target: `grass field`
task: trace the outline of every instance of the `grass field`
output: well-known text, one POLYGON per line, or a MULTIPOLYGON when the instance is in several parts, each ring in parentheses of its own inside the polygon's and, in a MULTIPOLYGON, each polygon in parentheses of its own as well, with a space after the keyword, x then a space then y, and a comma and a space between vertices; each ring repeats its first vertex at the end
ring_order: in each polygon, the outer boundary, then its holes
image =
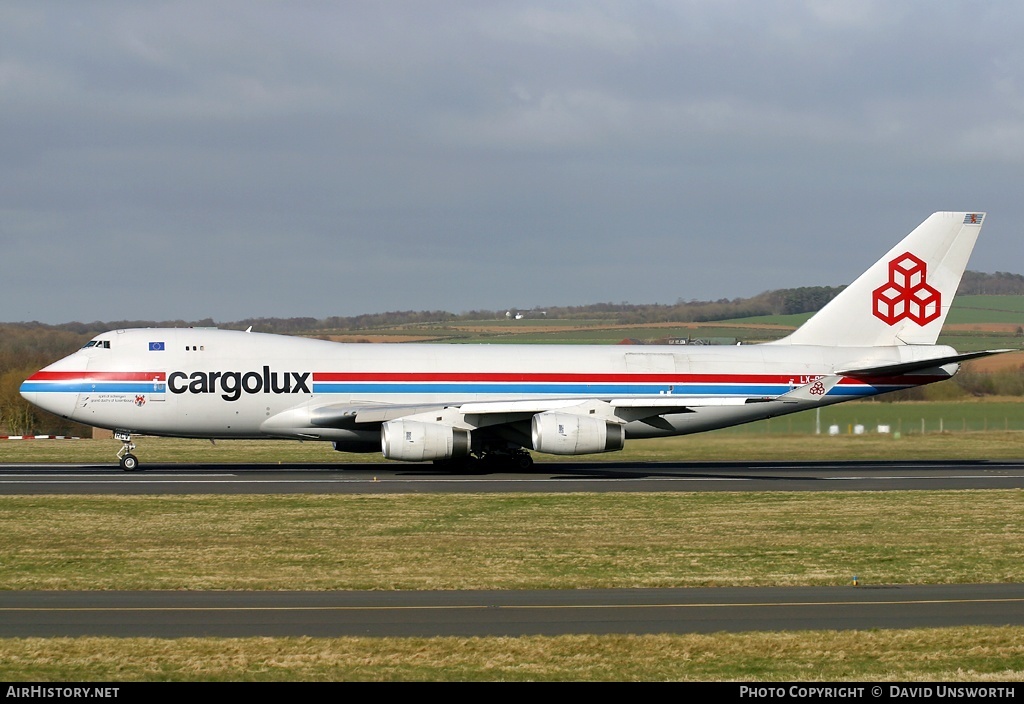
MULTIPOLYGON (((863 584, 926 582, 1024 582, 1024 496, 1020 491, 543 495, 367 496, 13 496, 0 499, 0 589, 301 589, 562 588, 782 584, 847 584, 855 573, 863 584)), ((0 680, 11 682, 243 681, 898 681, 993 682, 1024 681, 1024 629, 1015 627, 684 635, 397 639, 338 638, 154 639, 0 639, 0 680)), ((1018 459, 1024 457, 1023 403, 1001 400, 984 402, 918 403, 853 402, 821 411, 822 435, 815 435, 816 414, 807 413, 696 436, 628 443, 625 452, 585 457, 586 461, 942 459, 1018 459), (893 433, 876 433, 877 423, 890 423, 893 433), (840 435, 827 435, 831 424, 840 425, 840 435)), ((379 455, 344 455, 324 443, 174 440, 139 437, 142 462, 381 462, 379 455)), ((114 440, 0 441, 0 462, 96 462, 116 466, 114 440)), ((576 461, 580 458, 541 457, 541 462, 576 461)))
POLYGON ((1021 682, 1024 671, 1024 628, 961 628, 944 629, 800 632, 690 635, 395 639, 346 638, 332 639, 293 638, 195 639, 34 638, 0 641, 0 677, 9 682, 162 682, 166 681, 401 682, 680 682, 729 681, 752 682, 971 682, 982 683, 1021 682))
MULTIPOLYGON (((253 496, 25 496, 0 498, 0 589, 224 589, 565 588, 749 584, 845 584, 857 573, 862 583, 1024 581, 1024 498, 1019 490, 954 492, 543 495, 253 496)), ((1024 628, 987 628, 637 636, 587 636, 462 639, 263 638, 247 639, 0 639, 0 679, 8 681, 577 681, 740 680, 749 681, 1024 681, 1024 628)), ((940 433, 825 437, 767 434, 762 438, 716 433, 627 445, 628 451, 594 458, 652 460, 686 457, 695 462, 734 459, 979 458, 1022 457, 1024 432, 950 432, 940 433)), ((319 443, 190 441, 142 438, 140 451, 150 461, 335 461, 347 457, 319 443)), ((1 461, 111 461, 118 443, 110 440, 0 442, 1 461)))
POLYGON ((1004 295, 974 295, 970 296, 958 296, 955 300, 945 323, 954 325, 988 323, 1002 323, 1017 326, 1024 324, 1024 296, 1004 295))
MULTIPOLYGON (((1024 430, 1001 430, 1006 414, 993 415, 988 432, 962 431, 957 427, 959 415, 942 416, 947 404, 913 403, 893 405, 912 407, 896 411, 908 415, 902 435, 877 433, 876 426, 868 425, 862 435, 853 434, 848 422, 872 423, 885 417, 886 408, 852 411, 850 416, 823 416, 822 435, 813 435, 815 419, 813 413, 766 421, 730 429, 672 438, 627 441, 624 451, 576 457, 534 454, 538 463, 585 462, 798 460, 805 461, 837 460, 934 459, 1024 459, 1024 430), (826 420, 844 423, 840 435, 830 437, 826 420), (919 433, 921 418, 925 419, 926 432, 919 433), (940 421, 946 423, 944 432, 937 432, 940 421)), ((136 436, 137 453, 142 464, 172 462, 203 463, 321 463, 332 464, 386 462, 379 453, 355 454, 334 452, 330 443, 281 440, 245 441, 207 441, 136 436)), ((52 462, 118 465, 115 455, 121 444, 113 439, 0 441, 0 462, 15 463, 52 462)), ((1019 414, 1024 405, 1011 403, 1011 410, 1019 414)))
MULTIPOLYGON (((1022 581, 1024 558, 1021 491, 956 492, 536 495, 216 496, 29 496, 0 498, 0 521, 5 527, 0 589, 281 589, 563 588, 770 584, 848 584, 855 573, 863 585, 899 582, 1022 581)), ((476 681, 839 680, 870 681, 1024 681, 1024 629, 1013 627, 690 635, 395 639, 336 638, 156 639, 0 639, 0 679, 7 681, 476 681)))
MULTIPOLYGON (((419 341, 465 343, 580 344, 616 344, 626 339, 635 339, 647 343, 670 339, 708 340, 718 344, 757 343, 781 338, 807 320, 811 313, 788 315, 759 316, 712 322, 641 324, 626 325, 616 322, 613 314, 606 318, 574 319, 549 319, 544 317, 510 320, 503 317, 491 320, 436 322, 343 331, 324 330, 323 334, 340 340, 353 341, 419 341)), ((1002 348, 1020 349, 1024 335, 1018 331, 1024 323, 1024 296, 959 296, 954 301, 939 341, 963 351, 1002 348)))
POLYGON ((845 434, 853 433, 859 424, 867 434, 878 432, 878 426, 888 426, 890 433, 899 435, 1000 430, 1007 431, 1024 430, 1024 398, 966 398, 942 402, 889 402, 878 400, 843 403, 821 409, 820 413, 809 411, 720 431, 721 433, 756 434, 776 433, 795 434, 814 434, 819 427, 822 434, 828 434, 830 426, 837 426, 838 432, 845 434))
POLYGON ((698 493, 311 495, 0 496, 4 543, 0 589, 339 590, 655 588, 660 587, 844 585, 858 575, 862 584, 1024 582, 1024 532, 1022 494, 1015 490, 974 491, 698 493))

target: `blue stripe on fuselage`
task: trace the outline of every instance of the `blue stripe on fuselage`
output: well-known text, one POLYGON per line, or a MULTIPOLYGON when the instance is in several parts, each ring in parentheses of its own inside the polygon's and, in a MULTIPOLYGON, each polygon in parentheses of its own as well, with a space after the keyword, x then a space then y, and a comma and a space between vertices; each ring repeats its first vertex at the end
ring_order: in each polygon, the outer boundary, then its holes
MULTIPOLYGON (((313 394, 392 394, 448 394, 464 396, 478 394, 502 395, 581 396, 611 397, 672 396, 773 397, 782 395, 794 388, 788 385, 687 384, 670 387, 662 385, 601 384, 476 383, 426 382, 422 383, 321 382, 312 384, 313 394)), ((149 382, 103 382, 81 381, 57 382, 26 382, 22 383, 19 391, 27 393, 166 393, 166 384, 149 382)), ((902 389, 905 385, 877 386, 859 385, 837 385, 830 390, 828 395, 849 397, 866 396, 902 389)))
POLYGON ((617 384, 547 384, 525 383, 376 383, 313 382, 313 393, 320 394, 448 394, 459 395, 484 394, 526 394, 556 396, 568 396, 587 395, 602 397, 627 396, 701 395, 732 396, 775 396, 789 391, 791 387, 784 385, 686 385, 664 386, 617 384))
POLYGON ((85 381, 63 382, 31 382, 27 381, 22 383, 19 391, 29 393, 165 393, 166 387, 165 383, 141 382, 95 382, 85 381))

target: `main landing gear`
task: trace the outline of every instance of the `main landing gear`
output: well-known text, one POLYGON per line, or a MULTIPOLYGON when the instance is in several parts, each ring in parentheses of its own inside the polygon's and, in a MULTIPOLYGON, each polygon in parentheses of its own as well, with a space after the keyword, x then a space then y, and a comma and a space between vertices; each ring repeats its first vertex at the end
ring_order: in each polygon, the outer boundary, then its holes
POLYGON ((533 464, 533 456, 527 451, 522 449, 518 449, 507 453, 491 452, 484 455, 482 459, 485 467, 492 463, 501 469, 514 470, 527 470, 531 468, 533 464))
POLYGON ((530 469, 533 464, 533 458, 528 451, 521 449, 513 450, 492 450, 471 455, 465 457, 440 460, 434 460, 434 465, 461 473, 470 473, 480 471, 512 471, 519 470, 524 471, 530 469))
POLYGON ((121 469, 127 472, 136 471, 138 468, 138 458, 130 452, 135 449, 135 445, 131 440, 131 433, 126 431, 115 431, 114 438, 122 441, 123 445, 121 449, 117 454, 121 469))

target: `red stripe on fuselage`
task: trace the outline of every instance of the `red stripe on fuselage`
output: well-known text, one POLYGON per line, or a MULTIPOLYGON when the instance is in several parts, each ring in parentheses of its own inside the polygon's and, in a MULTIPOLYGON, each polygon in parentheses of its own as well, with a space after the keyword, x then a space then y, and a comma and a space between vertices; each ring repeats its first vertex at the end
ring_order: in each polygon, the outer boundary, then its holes
MULTIPOLYGON (((808 383, 819 377, 808 375, 743 374, 554 373, 544 372, 532 373, 470 372, 313 372, 313 382, 520 382, 615 383, 619 382, 681 384, 687 383, 782 384, 790 385, 808 383)), ((28 381, 111 381, 166 382, 166 372, 38 371, 28 381)), ((902 385, 913 386, 945 380, 948 376, 932 375, 902 375, 898 376, 882 376, 844 377, 839 383, 845 385, 902 385)))
POLYGON ((166 372, 96 372, 80 371, 76 372, 40 371, 31 376, 27 381, 74 381, 78 380, 99 381, 137 381, 141 382, 166 381, 166 372))
MULTIPOLYGON (((764 383, 789 384, 805 378, 801 375, 757 374, 677 374, 613 373, 537 373, 445 372, 313 372, 313 382, 521 382, 525 381, 540 382, 612 383, 617 382, 682 383, 764 383)), ((805 383, 820 377, 806 377, 805 383)))

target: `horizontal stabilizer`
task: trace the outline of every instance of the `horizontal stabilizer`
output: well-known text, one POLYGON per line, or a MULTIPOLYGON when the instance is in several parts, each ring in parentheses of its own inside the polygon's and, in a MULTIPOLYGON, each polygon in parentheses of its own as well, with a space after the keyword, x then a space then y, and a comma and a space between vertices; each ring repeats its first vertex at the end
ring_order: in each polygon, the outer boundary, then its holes
POLYGON ((914 360, 909 362, 860 368, 839 371, 838 374, 852 377, 907 374, 928 369, 933 369, 947 365, 998 354, 1015 351, 1011 349, 997 349, 952 355, 938 358, 914 360))

